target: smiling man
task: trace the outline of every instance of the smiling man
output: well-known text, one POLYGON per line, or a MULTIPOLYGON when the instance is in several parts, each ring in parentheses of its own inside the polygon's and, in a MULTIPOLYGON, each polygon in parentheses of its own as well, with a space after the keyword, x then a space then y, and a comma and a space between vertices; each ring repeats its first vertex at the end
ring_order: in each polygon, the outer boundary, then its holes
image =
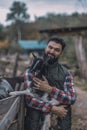
MULTIPOLYGON (((61 64, 60 64, 58 60, 62 53, 65 47, 65 43, 61 38, 55 37, 53 37, 49 39, 47 46, 45 49, 44 56, 43 56, 45 61, 47 61, 47 63, 45 67, 43 72, 42 72, 44 76, 43 75, 43 79, 40 79, 36 77, 33 78, 33 82, 36 89, 42 91, 49 94, 48 95, 49 100, 54 99, 57 101, 58 101, 58 105, 54 105, 54 103, 46 101, 44 101, 40 98, 33 97, 29 95, 26 97, 27 111, 27 115, 28 119, 26 125, 27 126, 26 130, 44 130, 42 129, 43 123, 45 118, 43 117, 48 113, 52 115, 51 118, 52 119, 55 118, 54 122, 53 124, 51 119, 50 123, 51 121, 51 123, 48 130, 71 130, 71 105, 75 103, 76 97, 76 93, 74 87, 73 77, 69 70, 66 68, 61 64)), ((28 88, 29 78, 29 73, 28 69, 25 73, 25 84, 28 88)))

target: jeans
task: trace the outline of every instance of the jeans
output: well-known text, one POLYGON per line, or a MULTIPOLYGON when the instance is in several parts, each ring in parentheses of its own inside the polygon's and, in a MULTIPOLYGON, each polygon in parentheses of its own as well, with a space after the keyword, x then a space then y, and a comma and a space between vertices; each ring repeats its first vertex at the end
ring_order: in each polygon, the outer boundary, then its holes
POLYGON ((43 113, 41 111, 37 110, 36 110, 32 108, 27 107, 25 121, 25 130, 40 130, 43 123, 44 117, 43 118, 43 113))

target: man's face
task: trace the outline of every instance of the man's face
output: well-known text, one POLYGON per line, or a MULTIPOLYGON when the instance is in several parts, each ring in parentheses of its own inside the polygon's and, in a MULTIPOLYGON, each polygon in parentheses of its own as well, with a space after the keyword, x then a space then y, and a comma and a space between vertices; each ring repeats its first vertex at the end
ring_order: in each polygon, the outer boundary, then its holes
POLYGON ((53 41, 50 41, 47 46, 45 50, 45 54, 51 59, 53 60, 54 59, 58 59, 62 52, 62 46, 59 44, 53 41))

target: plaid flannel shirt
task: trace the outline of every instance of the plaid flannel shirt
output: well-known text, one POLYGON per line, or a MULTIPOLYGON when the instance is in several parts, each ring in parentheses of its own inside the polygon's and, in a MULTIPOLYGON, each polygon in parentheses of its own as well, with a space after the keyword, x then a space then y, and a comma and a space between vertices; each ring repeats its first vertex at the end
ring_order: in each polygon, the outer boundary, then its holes
MULTIPOLYGON (((60 104, 67 105, 71 105, 75 102, 76 98, 76 92, 74 86, 73 77, 71 73, 69 72, 68 72, 65 78, 64 87, 63 85, 64 89, 65 90, 59 90, 58 88, 54 87, 52 87, 52 92, 50 93, 50 97, 56 99, 60 104)), ((38 110, 40 110, 44 112, 49 113, 51 110, 52 106, 53 105, 49 103, 42 100, 43 99, 33 97, 29 95, 26 97, 27 103, 27 105, 38 110)), ((27 69, 24 75, 25 87, 29 87, 29 83, 31 80, 31 78, 29 78, 33 75, 31 74, 29 69, 27 69)))

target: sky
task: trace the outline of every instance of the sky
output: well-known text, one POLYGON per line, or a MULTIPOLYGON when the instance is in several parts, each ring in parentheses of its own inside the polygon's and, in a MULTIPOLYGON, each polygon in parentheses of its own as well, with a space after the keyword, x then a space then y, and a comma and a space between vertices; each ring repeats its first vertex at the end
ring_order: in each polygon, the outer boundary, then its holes
POLYGON ((27 7, 28 8, 27 13, 29 13, 30 17, 30 21, 34 21, 35 16, 39 17, 40 16, 44 16, 48 13, 60 14, 59 13, 63 14, 61 13, 72 14, 73 12, 84 13, 82 12, 87 13, 87 0, 0 0, 0 24, 6 25, 9 23, 6 20, 6 16, 8 12, 9 14, 9 10, 12 5, 14 1, 20 1, 25 3, 27 7))

